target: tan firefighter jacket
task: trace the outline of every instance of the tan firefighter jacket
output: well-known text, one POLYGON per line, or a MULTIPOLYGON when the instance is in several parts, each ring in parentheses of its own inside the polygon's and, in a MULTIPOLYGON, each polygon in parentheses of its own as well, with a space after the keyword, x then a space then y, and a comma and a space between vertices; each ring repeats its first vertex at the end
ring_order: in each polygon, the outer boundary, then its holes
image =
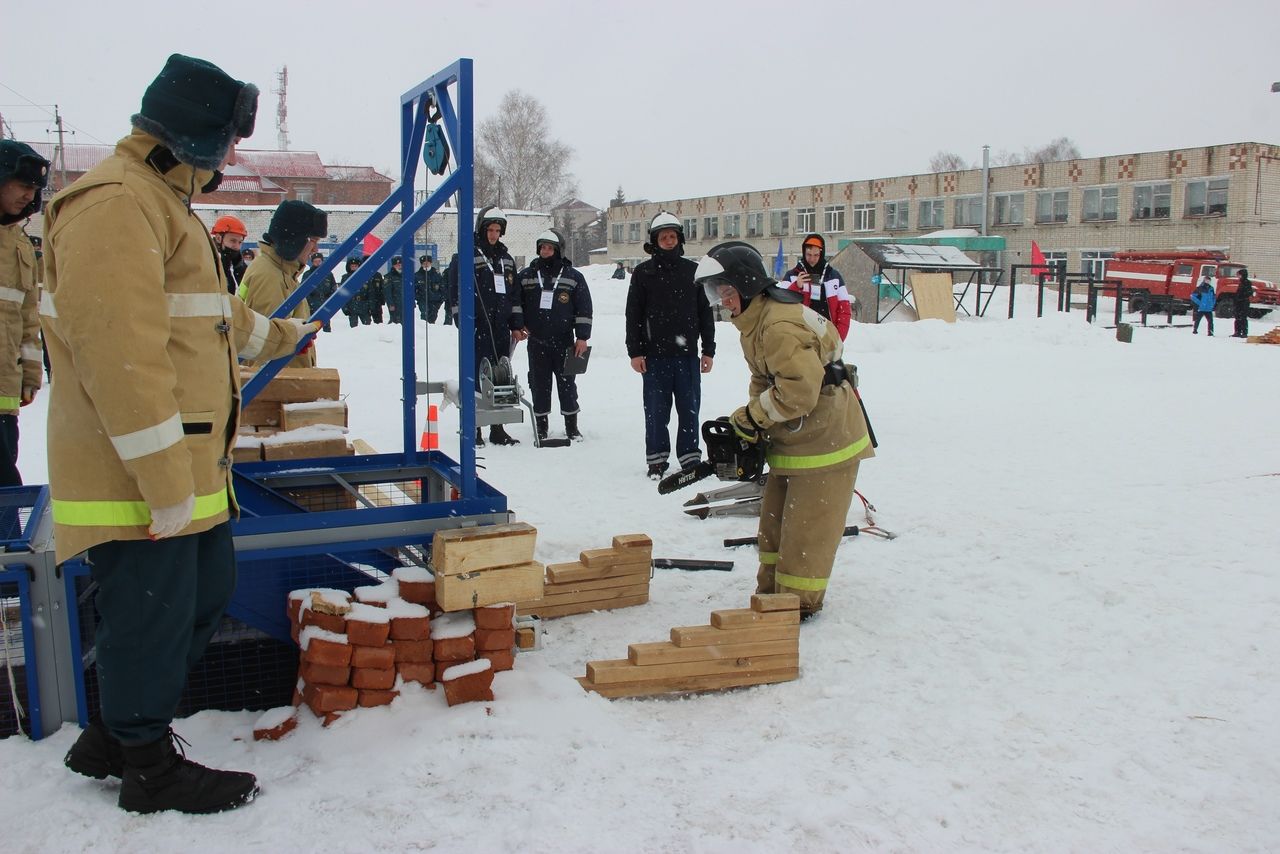
MULTIPOLYGON (((264 244, 259 247, 259 253, 247 268, 239 288, 240 296, 250 308, 259 313, 268 316, 298 287, 297 274, 306 266, 300 261, 282 261, 272 246, 264 244)), ((307 368, 316 366, 315 351, 313 347, 291 359, 287 366, 293 368, 307 368)), ((310 317, 309 305, 304 299, 293 310, 290 316, 304 322, 310 317)))
POLYGON ((20 406, 23 387, 39 389, 41 385, 43 353, 39 338, 37 264, 34 249, 20 222, 0 227, 0 326, 0 414, 16 414, 20 406))
POLYGON ((236 508, 231 487, 230 451, 237 430, 240 406, 238 357, 280 356, 295 347, 303 329, 290 319, 269 321, 228 293, 218 254, 203 224, 188 207, 190 198, 213 174, 181 164, 162 174, 145 160, 159 141, 137 130, 117 144, 115 153, 51 199, 45 218, 45 291, 40 306, 47 346, 58 380, 51 388, 47 441, 57 560, 62 561, 102 541, 147 539, 151 507, 165 509, 195 494, 194 518, 183 534, 199 533, 225 521, 236 508))
POLYGON ((755 298, 733 322, 740 332, 743 352, 751 372, 749 414, 771 440, 767 458, 771 471, 790 476, 826 469, 851 461, 873 456, 866 423, 852 386, 848 382, 823 386, 825 365, 842 360, 843 343, 835 325, 801 304, 777 302, 762 295, 755 298))

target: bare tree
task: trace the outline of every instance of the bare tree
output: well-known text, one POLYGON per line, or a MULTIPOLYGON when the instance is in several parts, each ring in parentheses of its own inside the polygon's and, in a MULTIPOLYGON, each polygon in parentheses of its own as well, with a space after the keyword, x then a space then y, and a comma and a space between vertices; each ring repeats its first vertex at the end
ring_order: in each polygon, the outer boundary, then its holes
POLYGON ((1055 139, 1038 148, 1028 148, 1024 156, 1024 162, 1028 163, 1041 164, 1056 161, 1078 159, 1082 156, 1076 144, 1069 138, 1064 136, 1055 139))
POLYGON ((574 152, 570 146, 551 137, 546 111, 540 102, 519 90, 511 90, 504 95, 496 114, 482 121, 478 127, 475 166, 475 191, 477 207, 491 203, 518 209, 544 209, 577 192, 576 181, 567 168, 574 152))
POLYGON ((930 158, 929 165, 930 171, 935 173, 946 172, 960 171, 968 168, 964 159, 959 155, 952 152, 943 151, 939 151, 930 158))

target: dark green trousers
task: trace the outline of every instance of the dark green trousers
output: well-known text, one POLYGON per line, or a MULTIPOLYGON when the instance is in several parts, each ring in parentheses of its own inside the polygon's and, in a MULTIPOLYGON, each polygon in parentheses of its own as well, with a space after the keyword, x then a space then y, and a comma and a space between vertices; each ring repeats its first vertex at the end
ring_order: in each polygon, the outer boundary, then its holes
POLYGON ((95 601, 99 619, 95 634, 96 659, 103 723, 123 744, 133 746, 155 741, 166 733, 179 704, 188 673, 203 654, 231 598, 236 583, 236 563, 229 521, 205 532, 161 540, 112 541, 89 549, 88 558, 98 590, 95 601))

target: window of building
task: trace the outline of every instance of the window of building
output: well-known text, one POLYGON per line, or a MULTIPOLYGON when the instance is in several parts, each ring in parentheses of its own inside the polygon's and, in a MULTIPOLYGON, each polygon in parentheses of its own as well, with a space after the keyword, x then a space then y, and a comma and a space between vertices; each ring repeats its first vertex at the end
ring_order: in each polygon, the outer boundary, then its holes
POLYGON ((1060 270, 1065 272, 1067 261, 1067 253, 1064 251, 1044 251, 1043 254, 1046 264, 1049 268, 1050 274, 1048 278, 1056 280, 1057 275, 1060 270))
POLYGON ((798 208, 796 211, 796 223, 795 227, 798 234, 811 233, 816 231, 816 217, 815 208, 810 207, 806 208, 798 208))
POLYGON ((982 223, 982 196, 963 196, 955 199, 955 206, 954 227, 979 227, 982 223))
POLYGON ((944 224, 944 203, 942 199, 926 199, 919 202, 918 228, 922 229, 931 228, 942 228, 944 224))
POLYGON ((876 205, 868 203, 854 205, 852 211, 852 231, 873 231, 875 228, 875 221, 876 205))
POLYGON ((612 234, 611 242, 616 243, 621 243, 623 240, 623 223, 617 223, 615 224, 611 224, 611 236, 612 234))
POLYGON ((628 223, 628 242, 636 243, 640 241, 642 224, 638 222, 628 223))
POLYGON ((1037 193, 1036 204, 1036 220, 1037 224, 1048 223, 1066 223, 1068 218, 1068 190, 1051 190, 1037 193))
POLYGON ((719 235, 719 217, 715 216, 709 216, 703 218, 704 234, 703 239, 708 240, 717 239, 719 235))
POLYGON ((781 236, 789 234, 789 210, 774 210, 770 212, 770 234, 776 236, 781 236))
POLYGON ((1199 181, 1188 182, 1186 190, 1186 216, 1194 216, 1225 215, 1227 211, 1228 178, 1216 178, 1199 181))
POLYGON ((1110 251, 1092 250, 1081 250, 1081 273, 1085 275, 1091 275, 1095 281, 1100 281, 1105 278, 1105 268, 1107 260, 1114 257, 1114 253, 1110 251))
POLYGON ((824 208, 824 225, 826 233, 843 232, 845 225, 845 208, 842 204, 837 206, 828 206, 824 208))
POLYGON ((1118 217, 1118 187, 1097 187, 1087 188, 1083 191, 1082 222, 1115 221, 1118 217))
POLYGON ((764 237, 764 212, 756 212, 746 214, 746 221, 747 237, 764 237))
POLYGON ((884 203, 885 219, 885 229, 890 230, 900 230, 909 228, 909 203, 904 200, 884 203))
POLYGON ((739 238, 741 235, 741 216, 738 214, 728 214, 724 216, 724 238, 739 238))
POLYGON ((296 200, 312 203, 314 199, 315 189, 315 185, 305 184, 298 184, 293 187, 296 200))
POLYGON ((698 224, 696 218, 687 218, 682 220, 683 229, 686 241, 694 241, 698 239, 698 224))
POLYGON ((994 201, 995 224, 1011 226, 1023 225, 1025 221, 1024 215, 1025 193, 1014 193, 1010 194, 998 194, 993 197, 994 201))
POLYGON ((1170 182, 1150 185, 1134 186, 1133 218, 1138 220, 1149 219, 1168 219, 1171 215, 1171 204, 1172 194, 1170 182))

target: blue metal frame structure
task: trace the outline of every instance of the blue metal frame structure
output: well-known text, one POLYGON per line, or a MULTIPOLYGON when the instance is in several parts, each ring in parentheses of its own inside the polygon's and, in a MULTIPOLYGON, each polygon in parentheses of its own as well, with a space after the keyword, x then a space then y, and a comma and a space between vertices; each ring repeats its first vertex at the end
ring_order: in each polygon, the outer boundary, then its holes
MULTIPOLYGON (((317 278, 335 270, 338 263, 361 245, 364 238, 398 206, 401 214, 401 225, 311 317, 315 320, 330 320, 378 270, 386 266, 391 258, 412 248, 416 231, 457 193, 457 253, 460 260, 474 257, 474 240, 470 223, 473 217, 473 60, 462 58, 403 93, 400 98, 401 132, 401 180, 391 193, 350 236, 334 249, 318 270, 317 278), (437 108, 456 164, 454 171, 415 208, 412 192, 431 107, 437 108), (451 96, 450 86, 456 87, 456 96, 451 96)), ((461 423, 459 478, 456 485, 462 499, 478 495, 474 446, 476 370, 474 355, 474 283, 471 276, 459 276, 459 376, 461 423)), ((415 440, 418 384, 416 378, 414 324, 402 324, 403 428, 403 461, 409 465, 425 462, 415 440)), ((244 402, 252 400, 289 361, 284 357, 262 366, 243 388, 244 402)), ((295 290, 274 312, 272 317, 288 317, 316 283, 308 281, 295 290)), ((411 271, 404 276, 405 306, 413 306, 411 271)), ((462 261, 462 269, 470 269, 469 261, 462 261)))

